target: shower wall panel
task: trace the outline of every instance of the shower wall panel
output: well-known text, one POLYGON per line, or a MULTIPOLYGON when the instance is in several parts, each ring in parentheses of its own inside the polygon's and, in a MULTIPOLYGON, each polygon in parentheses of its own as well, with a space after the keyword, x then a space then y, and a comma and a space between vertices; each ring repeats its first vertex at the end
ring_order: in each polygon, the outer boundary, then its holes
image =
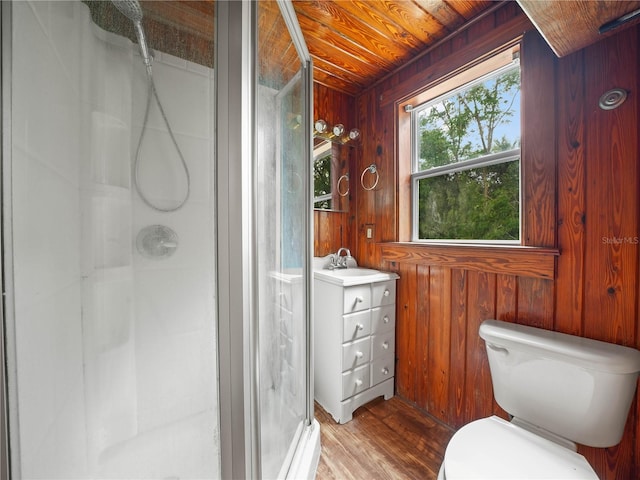
MULTIPOLYGON (((190 465, 187 476, 191 478, 207 478, 216 471, 219 453, 208 437, 218 429, 217 410, 215 298, 214 219, 211 185, 213 181, 213 70, 164 53, 156 52, 153 65, 156 88, 172 130, 189 169, 191 182, 189 201, 175 213, 161 213, 153 210, 134 195, 133 216, 134 237, 146 226, 159 224, 170 227, 178 236, 178 246, 171 257, 162 259, 145 257, 139 250, 134 251, 134 274, 137 376, 138 380, 138 425, 141 432, 151 431, 172 422, 185 421, 202 425, 194 431, 195 441, 181 453, 190 465)), ((186 194, 186 179, 160 111, 154 102, 150 111, 139 160, 139 183, 148 198, 156 205, 176 205, 186 194)), ((136 53, 134 64, 133 120, 135 144, 142 130, 147 96, 147 85, 142 61, 136 53)), ((170 442, 165 448, 175 448, 170 442)))
POLYGON ((79 255, 81 230, 80 191, 81 136, 79 59, 82 46, 81 33, 75 26, 83 12, 73 4, 64 4, 54 9, 43 3, 13 2, 14 28, 13 40, 12 157, 14 286, 16 363, 9 366, 17 391, 13 397, 20 403, 19 413, 12 404, 11 418, 15 421, 19 417, 19 438, 14 428, 12 440, 14 451, 19 450, 21 460, 14 470, 20 469, 23 478, 65 478, 82 476, 86 471, 85 391, 83 369, 83 344, 81 320, 82 279, 79 255))

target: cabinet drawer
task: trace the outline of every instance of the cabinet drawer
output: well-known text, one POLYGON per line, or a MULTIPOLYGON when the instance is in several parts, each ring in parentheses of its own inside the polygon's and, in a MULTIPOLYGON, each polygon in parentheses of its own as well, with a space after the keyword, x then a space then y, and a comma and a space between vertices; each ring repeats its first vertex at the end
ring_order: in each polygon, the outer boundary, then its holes
POLYGON ((370 335, 371 331, 371 312, 368 310, 363 311, 348 315, 343 316, 343 342, 351 341, 370 335))
POLYGON ((395 304, 393 304, 375 308, 371 310, 371 333, 377 333, 395 330, 395 304))
POLYGON ((380 282, 372 284, 372 296, 371 303, 373 307, 383 305, 387 305, 395 303, 396 291, 396 280, 388 280, 390 281, 380 282))
POLYGON ((372 358, 375 359, 393 353, 395 349, 395 345, 394 343, 395 339, 394 332, 385 332, 380 334, 372 335, 371 339, 372 347, 372 358))
POLYGON ((370 365, 366 365, 355 370, 348 372, 342 374, 342 400, 350 397, 370 387, 370 365))
POLYGON ((347 314, 358 311, 368 309, 371 307, 371 289, 369 284, 364 285, 360 285, 344 288, 344 302, 343 313, 347 314))
POLYGON ((388 356, 380 358, 371 363, 371 385, 373 386, 385 380, 394 376, 394 370, 395 360, 394 355, 388 355, 388 356))
POLYGON ((365 338, 355 342, 344 344, 342 348, 342 371, 353 369, 369 362, 371 358, 371 346, 369 338, 365 338))

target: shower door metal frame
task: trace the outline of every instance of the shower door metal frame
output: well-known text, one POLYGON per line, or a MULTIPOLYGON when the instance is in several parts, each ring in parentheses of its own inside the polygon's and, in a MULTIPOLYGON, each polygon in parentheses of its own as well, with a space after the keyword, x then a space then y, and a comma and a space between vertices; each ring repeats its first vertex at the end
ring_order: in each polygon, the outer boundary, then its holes
POLYGON ((251 82, 252 74, 252 34, 250 5, 245 1, 218 1, 216 5, 215 73, 216 145, 216 175, 217 260, 218 354, 221 478, 254 478, 252 460, 248 453, 252 451, 250 416, 244 413, 252 405, 246 380, 250 372, 248 355, 249 335, 246 334, 251 319, 253 275, 251 239, 251 225, 249 214, 250 189, 253 183, 251 170, 253 126, 251 122, 253 114, 251 82))
MULTIPOLYGON (((0 478, 11 479, 11 452, 18 453, 19 446, 14 445, 10 448, 10 440, 9 419, 11 414, 9 410, 9 396, 11 391, 15 392, 15 388, 9 389, 7 372, 8 368, 8 358, 15 358, 15 354, 11 351, 13 343, 6 340, 14 337, 14 330, 8 319, 13 318, 13 305, 12 282, 7 280, 11 278, 13 269, 12 260, 13 256, 11 222, 11 131, 11 106, 12 86, 11 82, 12 66, 12 3, 3 1, 0 4, 0 28, 1 56, 0 74, 1 90, 0 100, 2 136, 0 154, 0 196, 2 203, 1 212, 2 224, 0 228, 0 290, 2 294, 2 308, 0 308, 0 354, 2 361, 2 367, 0 371, 0 478)), ((17 397, 10 400, 16 401, 17 397)))

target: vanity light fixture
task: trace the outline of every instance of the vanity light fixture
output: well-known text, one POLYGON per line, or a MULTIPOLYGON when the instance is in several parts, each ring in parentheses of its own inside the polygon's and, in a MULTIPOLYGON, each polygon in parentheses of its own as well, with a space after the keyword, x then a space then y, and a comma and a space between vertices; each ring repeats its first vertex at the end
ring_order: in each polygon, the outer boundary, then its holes
POLYGON ((351 141, 352 142, 360 139, 361 133, 359 129, 353 127, 351 130, 347 131, 344 124, 340 123, 335 124, 332 128, 329 125, 324 119, 319 119, 314 122, 314 135, 317 137, 323 138, 335 143, 345 144, 351 141))

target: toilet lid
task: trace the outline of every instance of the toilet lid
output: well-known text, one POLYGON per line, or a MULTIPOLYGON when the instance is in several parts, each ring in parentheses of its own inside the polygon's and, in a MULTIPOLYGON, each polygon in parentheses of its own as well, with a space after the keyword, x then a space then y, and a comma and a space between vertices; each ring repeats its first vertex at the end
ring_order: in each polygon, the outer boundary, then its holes
POLYGON ((444 461, 444 470, 447 480, 468 479, 480 480, 517 479, 555 480, 562 479, 598 480, 597 475, 583 456, 557 444, 512 424, 498 417, 494 416, 472 422, 464 426, 453 436, 446 449, 444 461))

